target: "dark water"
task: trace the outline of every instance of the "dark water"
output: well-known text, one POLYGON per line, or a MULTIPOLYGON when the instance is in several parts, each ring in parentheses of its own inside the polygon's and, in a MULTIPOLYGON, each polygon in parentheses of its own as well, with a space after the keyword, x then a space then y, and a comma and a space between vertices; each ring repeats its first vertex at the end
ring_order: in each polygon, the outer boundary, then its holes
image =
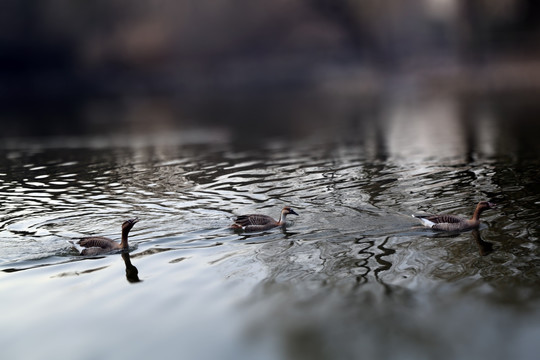
MULTIPOLYGON (((535 359, 540 349, 540 251, 538 247, 540 211, 539 163, 537 153, 495 120, 480 121, 472 137, 449 119, 456 115, 452 106, 444 101, 397 109, 386 118, 382 138, 346 125, 341 133, 344 142, 328 136, 307 137, 299 141, 278 138, 242 147, 228 131, 193 131, 147 138, 68 138, 45 141, 6 142, 1 151, 0 188, 0 297, 1 319, 0 352, 5 359, 48 357, 60 359, 132 358, 293 359, 535 359), (409 215, 421 212, 442 212, 469 216, 479 200, 492 200, 500 206, 483 214, 483 224, 479 231, 444 235, 423 228, 409 215), (72 237, 100 234, 119 239, 121 221, 137 216, 141 219, 131 232, 129 253, 82 258, 65 241, 72 237), (259 212, 277 217, 282 206, 290 205, 299 213, 286 229, 238 235, 227 228, 235 214, 259 212)), ((523 139, 533 136, 525 130, 523 139)))

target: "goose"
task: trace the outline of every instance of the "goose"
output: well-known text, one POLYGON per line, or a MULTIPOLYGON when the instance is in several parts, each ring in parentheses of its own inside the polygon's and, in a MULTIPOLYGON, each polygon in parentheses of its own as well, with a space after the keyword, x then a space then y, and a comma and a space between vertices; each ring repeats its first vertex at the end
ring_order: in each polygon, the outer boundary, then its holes
POLYGON ((81 251, 81 255, 97 255, 117 250, 124 250, 128 248, 128 236, 129 232, 132 228, 139 220, 137 217, 123 222, 122 227, 122 235, 121 242, 118 243, 111 239, 104 237, 96 236, 80 238, 78 242, 71 242, 71 244, 81 251))
POLYGON ((231 228, 236 229, 240 229, 246 231, 260 231, 269 229, 285 225, 287 214, 298 215, 291 207, 284 207, 281 212, 279 220, 277 221, 271 217, 266 215, 256 214, 241 215, 236 218, 234 224, 231 225, 231 228))
POLYGON ((479 219, 482 212, 489 209, 494 208, 496 204, 486 201, 482 201, 478 203, 471 219, 467 219, 452 215, 411 215, 416 218, 417 218, 422 222, 424 226, 437 230, 448 231, 461 231, 479 228, 480 223, 479 219))

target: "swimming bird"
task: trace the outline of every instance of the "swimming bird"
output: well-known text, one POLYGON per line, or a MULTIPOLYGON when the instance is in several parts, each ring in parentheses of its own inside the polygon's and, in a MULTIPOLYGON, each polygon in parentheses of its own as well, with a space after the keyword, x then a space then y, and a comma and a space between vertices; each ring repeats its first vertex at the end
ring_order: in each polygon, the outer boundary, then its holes
POLYGON ((105 237, 97 236, 80 238, 78 242, 70 242, 81 251, 81 255, 96 255, 118 250, 123 250, 128 248, 128 236, 129 232, 132 228, 139 220, 138 218, 133 218, 122 223, 122 235, 121 242, 118 243, 111 239, 105 237))
POLYGON ((471 219, 467 219, 451 215, 411 215, 416 218, 417 218, 422 222, 424 226, 437 230, 448 231, 463 231, 478 228, 480 224, 479 218, 482 212, 489 209, 494 208, 496 204, 486 201, 482 201, 478 203, 471 219))
POLYGON ((234 224, 231 225, 231 228, 236 229, 241 229, 245 231, 260 231, 269 229, 285 225, 287 214, 298 215, 291 207, 284 207, 281 212, 279 220, 277 221, 271 217, 266 215, 256 214, 241 215, 236 218, 234 224))

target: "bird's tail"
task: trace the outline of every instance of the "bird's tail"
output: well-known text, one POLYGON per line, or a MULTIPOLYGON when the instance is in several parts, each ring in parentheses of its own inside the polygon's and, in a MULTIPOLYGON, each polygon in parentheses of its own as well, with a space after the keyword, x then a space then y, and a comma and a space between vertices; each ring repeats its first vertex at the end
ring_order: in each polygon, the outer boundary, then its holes
POLYGON ((83 249, 78 243, 76 240, 78 239, 73 239, 71 240, 66 240, 66 242, 70 244, 71 247, 75 249, 80 253, 82 253, 83 249))

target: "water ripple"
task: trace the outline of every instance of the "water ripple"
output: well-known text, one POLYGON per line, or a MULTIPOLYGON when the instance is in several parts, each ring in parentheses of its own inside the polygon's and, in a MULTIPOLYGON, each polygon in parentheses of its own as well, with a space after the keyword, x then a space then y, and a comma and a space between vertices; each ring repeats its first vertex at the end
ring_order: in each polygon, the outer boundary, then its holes
MULTIPOLYGON (((442 162, 428 159, 422 162, 387 161, 365 158, 360 149, 343 147, 335 151, 305 144, 292 151, 286 144, 270 144, 266 149, 250 153, 210 147, 202 153, 199 148, 163 149, 88 150, 74 151, 67 160, 45 152, 19 154, 7 162, 0 178, 0 199, 2 215, 0 219, 1 263, 5 266, 48 258, 53 262, 72 255, 65 240, 71 237, 99 234, 119 239, 122 220, 137 216, 142 219, 131 233, 131 242, 140 254, 157 254, 167 249, 171 253, 189 248, 202 249, 216 245, 251 246, 255 257, 269 270, 269 277, 275 281, 303 279, 361 284, 371 282, 411 288, 435 286, 441 282, 478 281, 478 276, 493 283, 497 273, 515 278, 521 273, 534 280, 534 272, 524 264, 538 262, 538 213, 537 168, 528 165, 525 171, 518 172, 490 161, 473 165, 456 161, 442 162), (494 197, 505 202, 503 209, 486 213, 485 222, 491 226, 482 239, 468 234, 445 237, 419 227, 409 214, 420 212, 440 212, 470 215, 477 201, 494 197), (239 236, 227 229, 234 216, 243 213, 261 212, 276 217, 283 205, 292 205, 301 215, 293 219, 288 229, 239 236), (500 265, 479 268, 478 257, 490 255, 494 261, 505 259, 500 265)), ((216 265, 239 254, 237 247, 220 255, 216 265)), ((168 263, 175 263, 186 257, 175 253, 168 263)))

